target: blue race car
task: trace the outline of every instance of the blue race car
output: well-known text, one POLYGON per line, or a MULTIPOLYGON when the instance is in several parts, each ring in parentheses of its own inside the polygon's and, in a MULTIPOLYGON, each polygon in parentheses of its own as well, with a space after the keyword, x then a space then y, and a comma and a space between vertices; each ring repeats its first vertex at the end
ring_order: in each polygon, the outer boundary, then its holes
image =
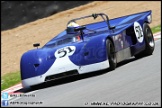
POLYGON ((87 73, 99 70, 107 69, 114 70, 118 63, 130 57, 134 56, 138 58, 152 54, 155 48, 155 44, 152 32, 148 24, 152 22, 151 10, 147 11, 112 19, 109 20, 109 18, 105 13, 98 13, 78 18, 70 20, 67 24, 67 28, 48 42, 41 48, 37 47, 41 45, 38 43, 32 45, 37 48, 26 52, 22 55, 20 63, 21 75, 22 83, 23 87, 30 87, 49 81, 65 77, 87 73), (78 20, 82 20, 87 18, 91 18, 94 20, 99 17, 103 19, 103 20, 99 22, 80 25, 76 23, 78 20))

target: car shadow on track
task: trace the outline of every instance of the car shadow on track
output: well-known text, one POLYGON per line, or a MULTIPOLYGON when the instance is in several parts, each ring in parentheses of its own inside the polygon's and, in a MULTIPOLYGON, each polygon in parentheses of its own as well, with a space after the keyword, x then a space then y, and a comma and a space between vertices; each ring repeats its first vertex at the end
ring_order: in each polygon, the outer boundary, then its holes
POLYGON ((81 80, 87 78, 93 77, 104 74, 110 71, 108 68, 107 70, 97 71, 90 73, 83 74, 79 75, 76 75, 60 79, 49 81, 42 84, 37 85, 32 87, 33 88, 23 88, 19 90, 15 91, 15 94, 17 92, 26 93, 37 90, 41 89, 45 89, 46 88, 55 86, 65 84, 76 81, 81 80))
MULTIPOLYGON (((109 70, 111 69, 104 69, 106 70, 94 71, 96 72, 87 73, 79 75, 72 76, 60 79, 54 80, 47 82, 46 82, 42 84, 40 84, 31 88, 23 88, 19 90, 15 91, 15 93, 18 92, 26 93, 37 90, 41 89, 45 89, 46 88, 55 86, 64 84, 80 80, 87 78, 93 77, 105 74, 110 72, 114 72, 109 70)), ((127 59, 119 63, 118 63, 116 68, 118 68, 127 64, 134 61, 139 60, 134 57, 131 58, 127 59)))

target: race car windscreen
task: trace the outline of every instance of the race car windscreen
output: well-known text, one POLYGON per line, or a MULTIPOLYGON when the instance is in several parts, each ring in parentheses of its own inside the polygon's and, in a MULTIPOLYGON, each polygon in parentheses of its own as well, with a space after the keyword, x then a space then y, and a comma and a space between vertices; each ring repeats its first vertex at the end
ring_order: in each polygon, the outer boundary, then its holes
POLYGON ((55 38, 51 40, 51 41, 46 44, 45 44, 43 48, 51 48, 55 47, 59 45, 70 43, 77 42, 81 41, 81 38, 79 34, 66 34, 60 38, 56 39, 55 38))

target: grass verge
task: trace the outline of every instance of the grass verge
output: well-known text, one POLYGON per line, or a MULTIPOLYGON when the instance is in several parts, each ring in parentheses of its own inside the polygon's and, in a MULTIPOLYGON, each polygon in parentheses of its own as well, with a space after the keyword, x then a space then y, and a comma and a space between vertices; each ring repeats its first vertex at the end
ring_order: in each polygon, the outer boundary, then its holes
POLYGON ((152 32, 155 33, 161 31, 161 24, 157 26, 151 28, 152 32))
MULTIPOLYGON (((18 71, 19 72, 15 72, 4 74, 6 75, 1 76, 1 91, 8 88, 21 82, 20 72, 18 71)), ((157 25, 159 26, 152 27, 151 29, 153 33, 155 33, 161 31, 161 25, 157 25)))
POLYGON ((15 72, 4 74, 6 75, 1 76, 1 91, 10 87, 21 82, 20 72, 18 71, 19 72, 15 72))

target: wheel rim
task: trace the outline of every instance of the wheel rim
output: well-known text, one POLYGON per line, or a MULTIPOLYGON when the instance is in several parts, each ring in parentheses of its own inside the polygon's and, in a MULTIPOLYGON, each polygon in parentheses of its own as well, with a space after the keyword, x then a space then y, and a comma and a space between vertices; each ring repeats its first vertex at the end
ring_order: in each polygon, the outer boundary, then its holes
POLYGON ((154 47, 154 40, 151 32, 147 29, 146 30, 147 34, 147 38, 148 42, 151 47, 154 47))

